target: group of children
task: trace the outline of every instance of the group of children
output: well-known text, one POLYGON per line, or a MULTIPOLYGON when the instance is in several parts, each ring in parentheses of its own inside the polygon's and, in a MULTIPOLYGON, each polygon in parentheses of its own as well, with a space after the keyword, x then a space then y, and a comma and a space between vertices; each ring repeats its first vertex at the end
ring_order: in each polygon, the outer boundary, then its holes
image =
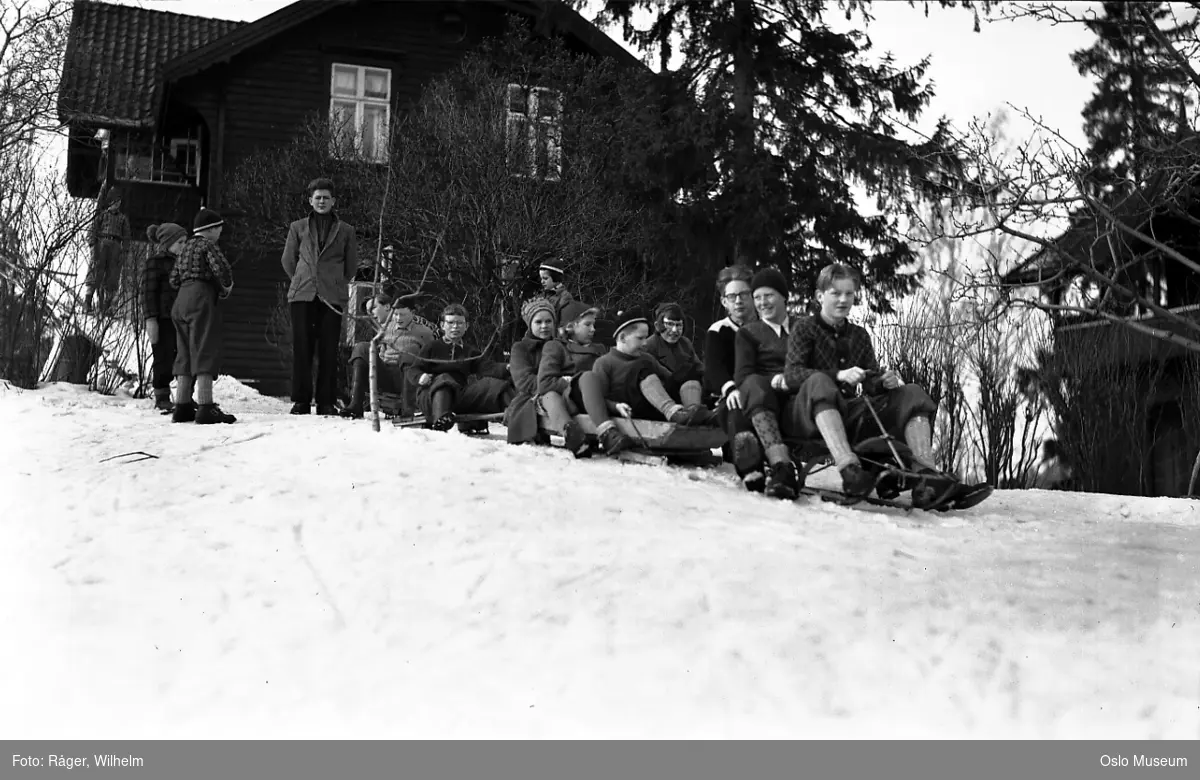
POLYGON ((236 418, 220 409, 213 399, 213 383, 220 370, 222 318, 218 300, 228 297, 233 287, 232 271, 229 263, 217 245, 224 223, 220 214, 202 207, 194 218, 192 234, 176 223, 151 224, 146 233, 154 251, 144 267, 142 288, 145 328, 152 347, 152 381, 156 408, 171 415, 173 422, 194 422, 198 424, 234 423, 236 418), (176 380, 176 393, 173 404, 170 397, 171 376, 176 380))
MULTIPOLYGON (((364 417, 370 351, 376 343, 379 390, 402 396, 404 407, 421 409, 428 427, 445 432, 456 425, 469 432, 475 423, 458 421, 459 415, 503 412, 510 443, 546 442, 546 429, 560 432, 575 457, 588 457, 592 447, 576 415, 587 414, 601 448, 609 456, 635 446, 613 417, 666 420, 684 426, 720 426, 729 438, 725 453, 747 490, 793 499, 804 484, 791 450, 796 441, 820 440, 829 451, 848 495, 861 498, 875 488, 875 478, 860 462, 853 445, 885 432, 907 444, 915 471, 936 472, 931 433, 937 406, 924 389, 879 366, 868 332, 847 319, 862 286, 855 270, 837 263, 823 268, 816 281, 817 314, 793 319, 787 309, 790 286, 778 269, 731 266, 719 273, 716 290, 727 316, 708 328, 703 361, 683 333, 684 315, 678 303, 662 303, 651 317, 636 309, 618 313, 612 348, 595 341, 598 309, 575 300, 565 286, 562 265, 545 263, 538 270, 544 293, 524 303, 520 314, 529 332, 513 346, 506 366, 467 349, 468 312, 456 303, 442 309, 438 336, 414 318, 413 297, 381 292, 370 305, 382 330, 373 341, 356 345, 350 359, 350 402, 340 414, 352 418, 364 417)), ((143 290, 146 326, 153 348, 155 405, 178 422, 231 423, 236 420, 212 401, 212 383, 220 368, 220 299, 228 296, 234 284, 229 264, 217 246, 223 224, 220 214, 201 208, 190 234, 174 222, 151 226, 147 234, 156 251, 146 265, 143 290), (173 403, 168 391, 172 375, 178 385, 173 403)), ((293 281, 289 292, 296 347, 292 414, 308 414, 312 395, 311 359, 318 357, 317 413, 335 414, 333 372, 346 284, 355 274, 354 229, 333 215, 332 183, 321 178, 308 187, 313 214, 291 225, 282 263, 293 281)))
MULTIPOLYGON (((703 362, 684 333, 682 307, 670 302, 657 306, 652 319, 636 309, 618 314, 612 348, 595 342, 597 309, 573 299, 563 285, 559 266, 540 268, 546 295, 527 300, 520 311, 529 333, 512 347, 508 368, 466 353, 461 341, 467 327, 465 310, 454 304, 442 312, 440 339, 407 325, 395 334, 383 333, 380 363, 389 377, 398 365, 418 388, 418 403, 432 429, 449 430, 460 413, 504 413, 510 443, 546 441, 545 429, 561 432, 567 448, 577 457, 587 456, 592 448, 576 415, 586 414, 597 433, 600 448, 610 456, 635 445, 614 422, 615 417, 665 420, 686 426, 720 426, 728 436, 726 454, 747 489, 783 499, 796 497, 804 482, 792 454, 796 442, 819 441, 827 448, 849 496, 863 497, 875 488, 875 476, 862 466, 853 445, 885 432, 908 445, 914 471, 937 474, 931 429, 937 405, 922 387, 907 383, 895 371, 881 370, 868 332, 847 318, 861 290, 858 274, 846 265, 830 264, 816 279, 818 313, 795 319, 788 312, 789 285, 779 270, 729 266, 719 274, 717 292, 728 315, 708 328, 703 362), (408 347, 394 348, 403 339, 408 347)), ((363 392, 356 390, 349 410, 361 417, 363 392)), ((410 309, 393 309, 404 323, 411 321, 410 309)))
MULTIPOLYGON (((562 433, 567 448, 580 458, 590 454, 590 444, 575 415, 587 414, 596 430, 601 448, 612 455, 635 445, 615 424, 614 416, 661 419, 689 426, 715 425, 715 414, 703 404, 702 365, 682 332, 682 311, 673 303, 658 308, 654 324, 657 335, 651 336, 651 320, 636 309, 619 314, 612 349, 595 341, 598 309, 574 300, 563 284, 561 267, 544 265, 539 269, 547 294, 524 302, 521 313, 529 334, 513 345, 507 366, 468 351, 462 341, 469 325, 466 312, 458 303, 446 307, 440 316, 441 338, 434 338, 424 326, 414 325, 410 301, 383 292, 373 303, 373 313, 383 329, 379 339, 377 374, 392 392, 402 392, 405 384, 417 386, 416 403, 430 428, 445 431, 458 424, 458 415, 504 413, 510 443, 545 441, 543 426, 562 433), (539 417, 546 417, 547 426, 539 425, 539 417)), ((365 392, 364 369, 356 366, 350 401, 344 416, 362 417, 365 392)), ((352 360, 369 357, 369 343, 357 344, 352 360)))

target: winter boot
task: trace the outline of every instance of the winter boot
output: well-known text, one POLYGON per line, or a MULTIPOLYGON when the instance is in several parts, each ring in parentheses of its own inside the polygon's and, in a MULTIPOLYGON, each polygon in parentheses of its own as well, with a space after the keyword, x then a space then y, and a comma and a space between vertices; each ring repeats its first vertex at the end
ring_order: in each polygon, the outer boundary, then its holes
POLYGON ((706 427, 716 424, 716 414, 702 405, 684 406, 671 416, 670 422, 689 427, 706 427))
POLYGON ((617 427, 613 426, 604 431, 599 437, 601 445, 607 455, 612 456, 626 450, 631 449, 634 445, 634 441, 619 430, 617 427))
POLYGON ((430 426, 433 430, 443 432, 447 431, 455 425, 456 419, 456 415, 452 412, 446 412, 432 422, 430 426))
POLYGON ((843 486, 843 491, 848 498, 865 498, 875 486, 875 477, 859 463, 855 462, 847 465, 840 470, 843 486))
POLYGON ((230 414, 223 412, 218 405, 214 404, 205 404, 199 405, 195 413, 195 424, 212 424, 225 423, 230 424, 236 422, 236 417, 230 414))
POLYGON ((563 434, 566 449, 572 453, 576 458, 581 458, 585 457, 590 449, 585 433, 582 427, 578 422, 571 420, 564 425, 563 434))
POLYGON ((750 492, 761 493, 765 492, 767 484, 767 475, 760 467, 740 475, 742 483, 746 490, 750 492))
POLYGON ((956 481, 943 477, 936 471, 926 468, 919 468, 916 472, 921 478, 912 489, 911 499, 913 508, 928 509, 933 509, 937 508, 958 491, 956 481))
POLYGON ((800 486, 798 470, 794 462, 786 460, 771 465, 766 483, 765 492, 770 497, 788 500, 793 499, 797 496, 800 486))
POLYGON ((307 415, 311 413, 311 404, 296 402, 298 403, 294 403, 289 413, 292 415, 307 415))
POLYGON ((910 487, 902 474, 889 470, 880 475, 875 485, 875 490, 878 496, 883 499, 890 500, 894 499, 910 487))
POLYGON ((192 422, 196 419, 197 413, 197 405, 193 402, 188 402, 174 405, 172 412, 172 423, 180 423, 192 422))
POLYGON ((487 420, 477 420, 458 423, 458 429, 460 433, 470 436, 486 436, 490 432, 487 420))
POLYGON ((368 376, 366 371, 361 370, 362 360, 351 363, 353 374, 350 391, 350 402, 346 408, 342 410, 341 417, 349 419, 362 419, 364 415, 368 376))
POLYGON ((155 401, 154 408, 162 414, 166 414, 170 413, 175 409, 170 397, 171 393, 170 388, 155 388, 154 393, 155 401))

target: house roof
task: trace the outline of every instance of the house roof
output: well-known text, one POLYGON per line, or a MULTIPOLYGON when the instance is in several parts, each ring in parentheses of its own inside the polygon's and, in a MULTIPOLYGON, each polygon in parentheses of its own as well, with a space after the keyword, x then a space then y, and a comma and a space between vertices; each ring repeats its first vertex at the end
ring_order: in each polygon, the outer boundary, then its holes
MULTIPOLYGON (((1051 246, 1041 248, 1006 274, 1002 280, 1006 285, 1033 286, 1053 278, 1063 270, 1076 266, 1084 258, 1097 268, 1104 268, 1112 261, 1113 237, 1118 245, 1130 241, 1128 236, 1114 233, 1112 222, 1091 210, 1072 218, 1070 228, 1051 242, 1051 246)), ((1134 229, 1143 230, 1151 220, 1163 212, 1163 194, 1177 185, 1181 174, 1188 176, 1194 185, 1199 178, 1183 162, 1200 150, 1200 135, 1194 135, 1181 140, 1171 148, 1176 159, 1164 159, 1168 164, 1153 174, 1142 187, 1107 205, 1114 218, 1134 229)))
MULTIPOLYGON (((205 70, 321 14, 358 0, 300 0, 252 23, 234 22, 85 0, 75 1, 59 97, 60 121, 114 127, 150 127, 156 122, 164 84, 205 70)), ((642 65, 635 56, 560 0, 500 0, 500 5, 532 17, 539 23, 574 36, 591 50, 627 65, 642 65)))
POLYGON ((256 21, 242 26, 226 35, 203 46, 176 57, 164 67, 164 77, 171 81, 199 72, 219 63, 228 61, 236 55, 285 31, 336 8, 352 4, 357 0, 300 0, 256 21))
POLYGON ((92 124, 97 126, 136 127, 153 125, 162 65, 176 57, 199 48, 242 27, 245 23, 83 0, 75 0, 58 99, 59 118, 63 122, 92 124))

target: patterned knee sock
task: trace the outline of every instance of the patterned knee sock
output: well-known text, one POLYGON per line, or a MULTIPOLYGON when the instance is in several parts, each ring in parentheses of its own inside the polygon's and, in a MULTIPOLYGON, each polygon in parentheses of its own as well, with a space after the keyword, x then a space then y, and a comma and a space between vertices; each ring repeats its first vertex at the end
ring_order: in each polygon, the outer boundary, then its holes
POLYGON ((912 454, 912 458, 920 465, 932 469, 936 469, 935 458, 932 448, 932 427, 929 417, 922 415, 912 417, 906 424, 904 431, 905 440, 912 454))
POLYGON ((669 395, 658 376, 652 374, 640 380, 639 387, 647 401, 655 407, 668 421, 672 415, 682 407, 669 395))
POLYGON ((185 375, 180 375, 176 377, 177 383, 176 397, 175 404, 185 404, 193 402, 193 377, 185 375))
POLYGON ((840 413, 834 408, 824 408, 815 415, 816 425, 839 470, 849 465, 860 462, 851 449, 840 413))
POLYGON ((695 380, 690 380, 682 385, 680 389, 681 401, 684 406, 696 406, 703 403, 703 391, 701 383, 695 380))
POLYGON ((196 401, 198 405, 211 405, 213 402, 212 396, 213 376, 204 374, 198 374, 195 378, 195 389, 196 401))
POLYGON ((790 456, 787 446, 783 443, 782 438, 775 415, 767 410, 760 410, 754 414, 751 420, 753 426, 763 447, 767 461, 772 465, 789 460, 790 456))

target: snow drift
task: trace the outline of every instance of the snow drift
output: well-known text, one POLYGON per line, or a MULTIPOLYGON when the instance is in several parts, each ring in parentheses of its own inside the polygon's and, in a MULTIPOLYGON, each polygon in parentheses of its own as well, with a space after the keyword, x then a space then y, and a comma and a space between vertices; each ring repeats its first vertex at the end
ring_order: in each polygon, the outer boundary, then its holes
POLYGON ((286 415, 288 405, 223 377, 214 395, 240 422, 231 426, 172 425, 144 400, 99 396, 65 384, 24 392, 0 383, 0 619, 4 628, 0 686, 7 694, 0 728, 12 738, 738 738, 904 737, 1197 738, 1200 734, 1197 682, 1200 677, 1200 522, 1192 500, 999 490, 987 503, 966 512, 942 514, 831 506, 811 497, 787 504, 739 492, 733 473, 572 460, 564 451, 415 430, 371 430, 369 422, 286 415))

